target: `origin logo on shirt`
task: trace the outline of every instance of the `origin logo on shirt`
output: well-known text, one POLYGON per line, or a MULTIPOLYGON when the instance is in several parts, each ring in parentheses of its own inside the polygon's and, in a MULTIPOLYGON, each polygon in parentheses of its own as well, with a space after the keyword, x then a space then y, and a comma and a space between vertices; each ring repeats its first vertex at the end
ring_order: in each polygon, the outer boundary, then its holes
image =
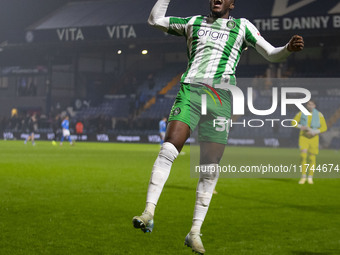
POLYGON ((229 39, 229 35, 225 33, 223 33, 210 29, 206 29, 202 28, 198 30, 197 34, 200 38, 207 37, 208 37, 215 41, 219 39, 220 40, 227 41, 229 39))

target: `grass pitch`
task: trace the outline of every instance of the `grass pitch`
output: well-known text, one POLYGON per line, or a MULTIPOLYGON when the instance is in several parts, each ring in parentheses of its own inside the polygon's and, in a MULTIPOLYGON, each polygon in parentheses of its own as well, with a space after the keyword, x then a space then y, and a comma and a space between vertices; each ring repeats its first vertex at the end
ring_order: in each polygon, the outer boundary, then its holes
MULTIPOLYGON (((140 214, 144 208, 147 187, 152 165, 159 150, 159 145, 79 143, 72 148, 66 141, 62 147, 52 146, 50 142, 37 142, 37 146, 24 145, 22 141, 0 141, 0 255, 34 255, 58 254, 63 255, 108 254, 191 254, 191 250, 183 245, 184 239, 191 226, 197 179, 190 178, 190 159, 189 146, 184 149, 187 154, 179 156, 175 163, 156 210, 154 231, 150 234, 144 234, 139 230, 134 229, 131 222, 133 216, 140 214)), ((202 229, 202 239, 206 249, 206 254, 253 255, 281 254, 286 255, 321 255, 340 254, 340 179, 315 179, 315 185, 297 185, 298 179, 220 179, 217 185, 218 195, 214 195, 207 217, 202 229)), ((298 156, 298 150, 242 148, 229 147, 225 153, 233 164, 240 162, 244 165, 267 160, 285 162, 295 162, 298 156)), ((339 152, 322 150, 318 158, 320 163, 340 163, 339 152)))

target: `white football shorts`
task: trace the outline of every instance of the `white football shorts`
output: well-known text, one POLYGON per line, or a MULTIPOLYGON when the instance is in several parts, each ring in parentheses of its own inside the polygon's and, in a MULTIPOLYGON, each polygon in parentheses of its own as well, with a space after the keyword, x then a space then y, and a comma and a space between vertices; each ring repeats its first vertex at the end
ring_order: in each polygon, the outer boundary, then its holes
POLYGON ((63 129, 63 136, 66 137, 70 136, 70 131, 67 129, 63 129))

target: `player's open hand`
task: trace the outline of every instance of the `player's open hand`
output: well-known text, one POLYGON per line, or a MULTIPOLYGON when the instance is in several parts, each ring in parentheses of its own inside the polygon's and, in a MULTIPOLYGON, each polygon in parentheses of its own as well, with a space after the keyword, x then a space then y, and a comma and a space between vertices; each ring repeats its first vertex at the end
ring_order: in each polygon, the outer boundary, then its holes
POLYGON ((303 37, 298 35, 294 35, 289 42, 288 47, 288 51, 293 52, 297 52, 303 50, 304 46, 304 42, 303 37))

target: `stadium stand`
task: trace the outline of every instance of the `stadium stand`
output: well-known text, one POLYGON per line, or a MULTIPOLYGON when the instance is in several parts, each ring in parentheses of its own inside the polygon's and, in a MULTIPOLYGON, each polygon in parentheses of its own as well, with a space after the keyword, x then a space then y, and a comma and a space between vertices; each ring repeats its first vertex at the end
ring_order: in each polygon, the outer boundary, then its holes
MULTIPOLYGON (((56 129, 55 118, 65 113, 72 113, 71 127, 80 119, 85 123, 85 134, 98 131, 115 134, 158 134, 158 119, 168 115, 179 88, 178 76, 186 69, 186 53, 182 38, 167 36, 149 27, 146 21, 153 3, 147 0, 133 0, 128 2, 135 8, 126 8, 127 2, 119 0, 71 2, 45 13, 24 28, 19 39, 10 39, 5 43, 0 45, 2 57, 0 61, 0 104, 1 130, 12 131, 25 131, 24 120, 27 113, 38 112, 42 117, 39 124, 39 132, 48 133, 56 129), (19 116, 12 118, 9 114, 12 108, 19 109, 19 116), (32 86, 33 90, 27 93, 21 89, 32 86), (86 102, 79 106, 75 106, 75 101, 86 102), (140 54, 143 49, 149 50, 147 55, 140 54)), ((320 110, 325 116, 331 128, 339 128, 340 123, 337 111, 340 107, 338 82, 331 83, 326 79, 339 77, 340 61, 339 62, 340 48, 337 43, 339 37, 338 30, 331 26, 326 29, 305 27, 297 30, 305 35, 308 42, 303 53, 291 56, 286 63, 278 64, 269 64, 252 49, 244 52, 236 73, 240 87, 243 88, 242 79, 246 80, 246 86, 252 86, 258 95, 254 100, 254 107, 258 109, 268 109, 271 105, 270 91, 273 86, 281 87, 285 84, 275 84, 275 79, 292 79, 305 78, 302 83, 296 82, 296 86, 310 88, 320 110), (318 84, 310 85, 315 78, 326 78, 318 84)), ((291 35, 292 29, 275 30, 261 26, 260 22, 263 18, 272 19, 272 8, 263 9, 262 6, 271 6, 273 1, 260 0, 261 4, 257 1, 245 3, 240 2, 237 9, 232 13, 234 17, 244 16, 258 25, 265 38, 276 45, 282 45, 291 35)), ((257 138, 272 137, 286 139, 294 135, 292 130, 268 125, 261 128, 232 128, 231 135, 236 138, 253 137, 257 138)), ((169 14, 177 16, 184 16, 206 13, 206 6, 194 5, 181 1, 174 1, 169 8, 169 14)), ((298 12, 301 17, 318 14, 327 16, 332 4, 324 4, 317 1, 298 12)), ((282 119, 279 109, 269 116, 256 116, 257 119, 282 119)), ((237 122, 248 121, 254 117, 248 111, 245 116, 238 117, 237 122)), ((293 118, 298 109, 290 109, 285 119, 293 118)), ((291 20, 291 13, 282 17, 291 20)))
POLYGON ((124 95, 114 98, 106 98, 103 103, 96 107, 92 107, 86 108, 78 112, 76 116, 77 119, 83 119, 100 116, 100 115, 119 118, 123 118, 130 115, 131 111, 132 102, 134 101, 133 98, 124 95))

